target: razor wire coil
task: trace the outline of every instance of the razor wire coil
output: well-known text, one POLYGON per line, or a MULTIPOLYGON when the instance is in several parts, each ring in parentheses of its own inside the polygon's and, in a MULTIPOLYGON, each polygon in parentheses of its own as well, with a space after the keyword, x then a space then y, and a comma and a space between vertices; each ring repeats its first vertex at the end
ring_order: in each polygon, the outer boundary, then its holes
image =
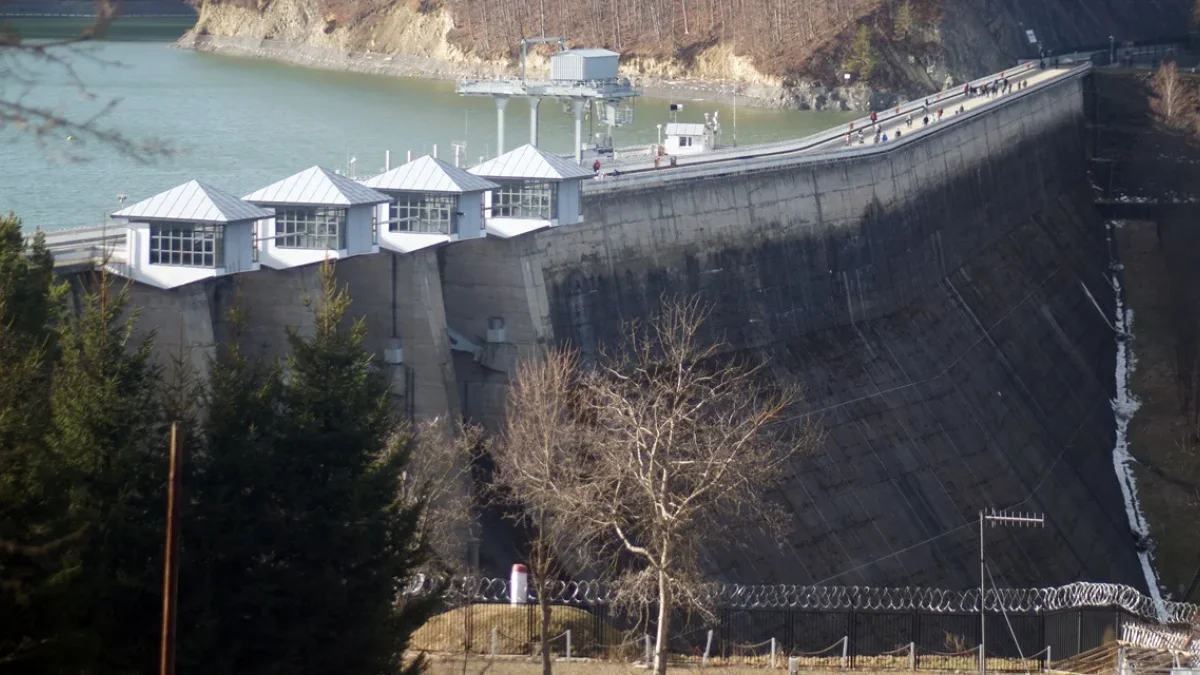
MULTIPOLYGON (((979 611, 980 594, 977 589, 963 591, 906 587, 766 585, 712 584, 705 589, 706 599, 716 608, 741 610, 892 611, 923 611, 933 613, 974 613, 979 611)), ((1026 613, 1092 608, 1117 607, 1146 620, 1157 621, 1159 616, 1154 600, 1130 586, 1110 583, 1076 582, 1059 587, 987 589, 985 604, 987 610, 1026 613)), ((498 578, 468 577, 451 578, 420 576, 407 581, 402 588, 403 595, 419 596, 440 592, 447 601, 495 603, 510 601, 508 580, 498 578)), ((601 581, 554 581, 547 586, 547 598, 554 604, 597 606, 611 603, 615 596, 615 588, 601 581)), ((1200 613, 1200 604, 1162 601, 1166 623, 1191 623, 1200 613)), ((536 591, 530 583, 526 602, 536 602, 536 591)))

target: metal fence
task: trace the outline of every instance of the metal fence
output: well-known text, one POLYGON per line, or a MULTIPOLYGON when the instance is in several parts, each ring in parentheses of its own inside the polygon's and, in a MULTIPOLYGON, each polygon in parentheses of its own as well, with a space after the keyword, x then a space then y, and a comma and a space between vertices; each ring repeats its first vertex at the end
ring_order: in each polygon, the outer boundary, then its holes
MULTIPOLYGON (((670 618, 669 659, 690 665, 814 669, 977 670, 981 632, 977 593, 910 589, 714 586, 717 609, 714 616, 679 614, 670 618)), ((1157 609, 1132 588, 1103 584, 1075 584, 1055 589, 1000 590, 988 597, 986 648, 989 671, 1033 672, 1119 638, 1123 625, 1144 620, 1157 609)), ((541 615, 531 596, 525 604, 510 605, 503 580, 480 580, 443 589, 443 610, 414 636, 413 649, 462 655, 487 656, 535 655, 541 649, 541 615)), ((614 611, 604 586, 584 583, 556 585, 548 636, 555 657, 606 659, 630 662, 649 661, 657 626, 654 607, 629 615, 614 611)), ((1196 613, 1194 605, 1164 603, 1163 612, 1176 624, 1196 613)))

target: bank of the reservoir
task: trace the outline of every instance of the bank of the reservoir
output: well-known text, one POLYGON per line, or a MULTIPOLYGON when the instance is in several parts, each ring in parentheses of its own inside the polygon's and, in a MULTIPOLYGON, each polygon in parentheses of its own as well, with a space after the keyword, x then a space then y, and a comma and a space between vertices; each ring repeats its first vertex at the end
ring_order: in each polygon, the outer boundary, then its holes
MULTIPOLYGON (((315 45, 280 40, 238 36, 217 36, 190 32, 175 43, 178 48, 245 58, 264 59, 324 70, 399 77, 455 80, 464 77, 490 77, 512 75, 512 67, 506 63, 477 60, 455 60, 401 53, 355 52, 315 45)), ((862 111, 870 106, 887 107, 903 100, 893 93, 872 91, 864 86, 828 88, 817 85, 797 86, 786 88, 778 84, 697 78, 660 78, 640 75, 637 79, 648 97, 773 109, 790 109, 804 111, 862 111)))

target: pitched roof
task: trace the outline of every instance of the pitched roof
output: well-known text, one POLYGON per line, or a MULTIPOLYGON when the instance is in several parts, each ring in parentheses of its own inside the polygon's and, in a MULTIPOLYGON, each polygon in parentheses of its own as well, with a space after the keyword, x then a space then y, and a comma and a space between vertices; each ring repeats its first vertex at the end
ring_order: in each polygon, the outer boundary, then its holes
POLYGON ((270 217, 272 212, 241 200, 230 194, 197 181, 193 180, 115 212, 114 217, 133 219, 138 218, 153 220, 169 220, 214 223, 231 223, 270 217))
POLYGON ((665 127, 665 134, 679 136, 703 136, 705 131, 705 124, 695 123, 667 123, 665 127))
POLYGON ((389 197, 364 186, 349 178, 335 173, 318 166, 314 166, 247 195, 243 199, 254 203, 267 204, 337 205, 344 206, 363 204, 373 204, 391 201, 389 197))
POLYGON ((429 155, 425 155, 408 163, 377 176, 362 181, 363 185, 372 189, 411 192, 471 193, 497 189, 499 185, 429 155))
POLYGON ((469 169, 471 174, 493 178, 514 178, 559 180, 591 177, 593 173, 569 160, 542 150, 530 144, 526 144, 500 156, 469 169))

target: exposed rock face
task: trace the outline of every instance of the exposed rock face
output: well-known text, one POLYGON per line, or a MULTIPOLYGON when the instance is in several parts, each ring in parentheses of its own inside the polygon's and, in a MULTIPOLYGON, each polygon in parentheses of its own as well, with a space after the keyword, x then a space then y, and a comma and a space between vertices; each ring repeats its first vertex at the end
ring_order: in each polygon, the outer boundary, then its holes
MULTIPOLYGON (((741 45, 713 37, 666 55, 637 46, 623 46, 625 71, 650 83, 683 84, 708 98, 720 98, 723 90, 711 85, 725 82, 730 96, 735 85, 750 102, 773 107, 864 109, 868 104, 887 105, 899 94, 911 97, 945 86, 946 80, 960 81, 1002 68, 1016 59, 1038 56, 1038 46, 1058 53, 1084 46, 1103 47, 1113 35, 1118 42, 1171 37, 1186 34, 1191 0, 908 0, 928 17, 896 40, 892 27, 900 0, 852 2, 858 19, 817 37, 814 46, 794 63, 755 61, 741 45), (847 53, 857 24, 873 26, 872 47, 878 64, 868 86, 839 87, 847 53), (1040 44, 1030 45, 1025 30, 1034 30, 1040 44)), ((269 58, 281 58, 328 68, 411 75, 452 76, 467 74, 491 75, 513 68, 514 46, 493 44, 489 51, 466 35, 470 18, 455 15, 455 4, 401 0, 193 0, 199 11, 199 21, 182 46, 269 58), (393 59, 385 62, 351 58, 365 53, 393 59), (310 48, 291 57, 288 47, 297 45, 310 48)), ((534 58, 535 73, 545 62, 534 58)))

